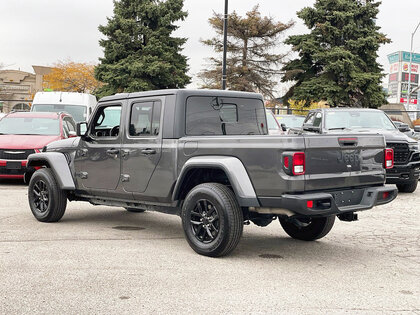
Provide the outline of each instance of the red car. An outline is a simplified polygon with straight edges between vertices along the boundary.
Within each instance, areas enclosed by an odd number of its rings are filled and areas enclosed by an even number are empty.
[[[0,178],[19,178],[23,179],[26,171],[27,157],[33,153],[39,153],[44,146],[54,141],[76,136],[76,124],[72,117],[68,113],[38,112],[13,112],[3,117],[0,121]]]

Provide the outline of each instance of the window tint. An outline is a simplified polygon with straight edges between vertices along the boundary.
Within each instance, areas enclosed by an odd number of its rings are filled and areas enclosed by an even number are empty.
[[[129,136],[154,136],[159,134],[160,126],[161,106],[161,102],[144,102],[142,103],[134,103],[131,108],[130,122],[129,131]]]
[[[118,136],[121,116],[121,105],[113,105],[105,107],[105,106],[99,108],[94,117],[91,131],[92,135],[99,137],[114,137]]]
[[[309,113],[307,117],[304,122],[304,124],[312,125],[314,121],[315,117],[315,114],[313,113]]]
[[[257,99],[230,98],[220,97],[201,97],[196,96],[187,98],[186,109],[186,135],[254,135],[267,134],[265,111],[262,101]]]

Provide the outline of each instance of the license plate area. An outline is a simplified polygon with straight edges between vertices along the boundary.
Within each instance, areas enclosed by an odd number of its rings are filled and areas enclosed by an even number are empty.
[[[6,169],[13,170],[20,170],[22,167],[22,165],[20,161],[18,162],[12,161],[14,162],[7,162],[6,167]]]
[[[332,194],[338,208],[339,207],[354,205],[360,204],[363,197],[364,191],[364,189],[354,189],[352,190],[347,190],[339,192],[336,192]]]

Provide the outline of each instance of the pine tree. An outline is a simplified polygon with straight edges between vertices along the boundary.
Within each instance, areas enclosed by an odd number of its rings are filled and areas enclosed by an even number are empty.
[[[100,59],[100,63],[95,70],[95,75],[98,80],[105,83],[99,92],[99,96],[107,95],[124,92],[129,92],[171,88],[184,88],[192,79],[186,74],[188,70],[187,58],[180,53],[187,39],[170,36],[178,27],[173,23],[186,18],[187,12],[183,11],[183,0],[168,0],[164,1],[156,0],[114,0],[114,14],[112,18],[108,18],[108,24],[99,26],[99,30],[107,37],[98,41],[104,49],[104,57]]]
[[[285,30],[289,29],[294,23],[290,22],[285,24],[275,21],[270,17],[262,17],[257,5],[243,17],[239,16],[236,12],[229,14],[228,25],[227,87],[232,90],[256,92],[261,92],[264,96],[273,98],[273,94],[277,85],[284,54],[276,53],[275,50],[279,43],[279,39]],[[204,82],[203,88],[221,88],[222,62],[221,57],[215,58],[210,58],[210,67],[200,72],[199,76]],[[202,43],[208,46],[213,47],[214,51],[220,54],[223,50],[223,15],[215,13],[213,17],[209,19],[209,22],[216,32],[217,36],[211,39],[202,41]]]
[[[282,81],[292,81],[296,82],[286,94],[285,99],[305,100],[308,104],[312,101],[326,100],[331,106],[378,107],[386,103],[385,95],[381,88],[382,68],[376,61],[379,45],[391,42],[385,35],[379,32],[380,28],[375,23],[380,3],[373,0],[316,0],[314,7],[306,7],[297,13],[310,30],[309,34],[290,36],[285,42],[293,46],[293,50],[299,53],[299,58],[290,61],[284,67],[285,75]]]

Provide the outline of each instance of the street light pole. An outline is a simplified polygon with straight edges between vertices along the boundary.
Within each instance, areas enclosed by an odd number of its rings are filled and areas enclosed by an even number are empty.
[[[416,32],[420,25],[420,21],[419,23],[412,34],[411,33],[411,37],[410,56],[409,68],[408,87],[407,91],[408,95],[407,100],[407,106],[409,110],[410,104],[411,92],[411,72],[412,64],[413,46],[413,39]]]
[[[227,38],[228,18],[228,0],[225,0],[224,22],[224,26],[223,43],[223,54],[222,73],[222,90],[226,90],[226,85],[227,77],[226,70],[227,50]]]

